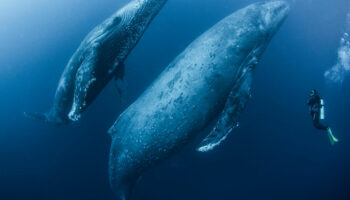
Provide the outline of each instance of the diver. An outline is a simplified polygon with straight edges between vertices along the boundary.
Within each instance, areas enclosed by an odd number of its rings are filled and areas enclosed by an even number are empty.
[[[328,126],[321,124],[320,121],[324,119],[324,105],[323,101],[316,90],[314,88],[310,93],[310,97],[307,103],[308,106],[309,104],[309,112],[312,117],[313,123],[313,124],[316,129],[323,130],[327,131],[330,141],[330,142],[333,146],[338,140],[333,134],[331,128]]]

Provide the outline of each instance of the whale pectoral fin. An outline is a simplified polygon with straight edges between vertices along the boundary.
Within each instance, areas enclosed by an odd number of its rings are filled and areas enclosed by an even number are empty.
[[[124,63],[123,63],[119,65],[118,69],[115,74],[114,80],[115,86],[119,95],[120,95],[121,103],[123,105],[125,105],[127,97],[127,84],[125,80],[124,81],[125,71],[125,67]]]
[[[230,93],[225,105],[224,110],[223,110],[217,123],[213,129],[207,137],[201,142],[197,151],[204,152],[210,151],[220,144],[223,140],[224,141],[233,128],[237,127],[239,119],[249,100],[251,95],[250,91],[251,83],[251,77],[252,75],[250,71],[247,75],[238,81],[242,82],[237,84],[238,86],[233,88]]]
[[[91,58],[85,58],[84,62],[81,65],[78,70],[76,74],[75,80],[74,93],[73,101],[72,105],[71,110],[68,115],[69,119],[73,121],[75,121],[79,120],[81,112],[83,111],[88,104],[87,99],[90,89],[96,80],[96,77],[94,77],[94,69],[95,63],[93,59]]]

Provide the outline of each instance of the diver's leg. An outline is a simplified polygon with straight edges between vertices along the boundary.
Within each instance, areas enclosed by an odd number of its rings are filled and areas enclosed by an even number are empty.
[[[337,141],[338,143],[338,139],[334,136],[330,127],[329,126],[325,126],[321,124],[320,125],[319,118],[319,113],[315,112],[313,115],[313,123],[315,127],[316,128],[322,130],[326,130],[328,134],[328,136],[330,140],[331,145],[334,145]]]
[[[323,130],[327,131],[328,127],[329,126],[327,126],[320,124],[319,118],[319,114],[321,113],[315,112],[313,115],[313,124],[316,129]]]

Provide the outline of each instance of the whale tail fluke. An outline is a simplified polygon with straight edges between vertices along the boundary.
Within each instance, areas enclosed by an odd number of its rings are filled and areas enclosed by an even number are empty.
[[[69,121],[56,116],[52,117],[51,114],[52,113],[48,113],[32,112],[24,112],[24,116],[30,119],[39,120],[46,122],[53,125],[61,125],[69,123]]]
[[[28,118],[37,120],[48,121],[48,118],[46,113],[32,112],[33,113],[29,112],[24,112],[24,116]]]

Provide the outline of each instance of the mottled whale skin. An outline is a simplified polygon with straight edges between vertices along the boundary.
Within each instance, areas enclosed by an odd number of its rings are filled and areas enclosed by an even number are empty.
[[[117,197],[123,200],[129,199],[133,186],[143,171],[168,157],[189,142],[214,119],[221,114],[225,117],[225,113],[239,112],[244,107],[249,91],[252,70],[274,34],[279,28],[289,12],[289,5],[283,1],[273,1],[265,3],[256,3],[242,9],[227,17],[203,34],[187,47],[158,77],[142,95],[121,114],[109,131],[112,138],[109,166],[110,184]],[[239,97],[240,92],[244,93],[242,103]],[[230,119],[223,120],[230,123]],[[231,123],[235,125],[235,120]]]
[[[44,114],[38,113],[28,113],[27,116],[34,118],[41,119],[53,124],[65,124],[79,119],[81,114],[91,103],[113,77],[119,78],[123,78],[124,68],[123,62],[140,39],[152,20],[168,0],[133,0],[91,31],[81,43],[79,47],[73,55],[67,65],[61,77],[55,96],[53,105],[49,112]]]

